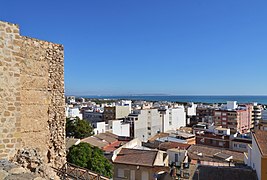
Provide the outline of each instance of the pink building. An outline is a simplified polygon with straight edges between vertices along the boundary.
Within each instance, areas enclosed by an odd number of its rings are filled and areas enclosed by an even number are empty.
[[[214,121],[216,126],[221,126],[224,128],[230,128],[231,132],[231,134],[233,134],[237,132],[244,133],[248,132],[253,127],[252,123],[252,112],[253,106],[249,104],[247,104],[245,105],[239,106],[238,108],[234,109],[225,109],[215,110],[214,115]]]

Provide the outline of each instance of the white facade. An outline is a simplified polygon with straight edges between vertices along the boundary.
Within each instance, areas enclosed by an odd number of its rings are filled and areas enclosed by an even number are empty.
[[[247,156],[248,154],[247,158],[245,155],[245,163],[253,169],[256,170],[257,175],[258,179],[261,179],[261,158],[262,156],[260,150],[256,141],[253,135],[252,138],[252,148],[249,147],[248,149],[248,153]]]
[[[128,123],[123,123],[123,120],[111,120],[107,123],[109,123],[109,129],[112,133],[117,135],[120,136],[130,137],[130,124]]]
[[[80,117],[78,118],[83,119],[83,117],[78,108],[67,108],[68,112],[67,114],[67,118],[71,118]]]
[[[195,116],[196,114],[196,112],[197,104],[191,103],[190,104],[187,108],[187,115],[190,116]]]
[[[95,134],[105,133],[106,129],[106,127],[105,122],[97,122],[96,124],[96,128],[94,128],[94,134],[97,135]]]
[[[238,107],[237,102],[238,101],[227,101],[227,109],[232,110],[237,108]]]
[[[129,115],[129,117],[128,118],[131,123],[131,128],[133,132],[134,136],[134,138],[138,138],[143,141],[146,141],[151,137],[160,132],[162,132],[162,119],[158,109],[145,109],[141,110],[136,110],[135,109],[134,114]]]
[[[217,127],[214,129],[214,133],[217,134],[226,135],[230,135],[230,128],[227,128]]]
[[[169,157],[169,165],[172,165],[170,164],[175,163],[175,165],[179,165],[177,164],[181,165],[184,162],[185,158],[187,155],[187,150],[185,150],[173,148],[174,149],[169,149],[168,148],[167,153]]]
[[[160,110],[162,117],[162,123],[163,127],[162,128],[162,132],[166,132],[166,131],[179,129],[181,127],[185,127],[186,125],[186,115],[184,106],[179,106],[179,107],[171,109]]]

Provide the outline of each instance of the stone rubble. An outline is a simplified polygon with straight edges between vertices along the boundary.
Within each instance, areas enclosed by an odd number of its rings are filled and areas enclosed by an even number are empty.
[[[45,178],[43,178],[34,173],[33,173],[26,169],[22,167],[15,163],[9,162],[11,161],[4,160],[0,160],[0,180],[45,180]]]

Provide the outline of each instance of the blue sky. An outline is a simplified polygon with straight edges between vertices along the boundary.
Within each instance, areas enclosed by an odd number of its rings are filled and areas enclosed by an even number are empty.
[[[10,0],[1,2],[0,20],[16,23],[20,25],[22,35],[28,36],[63,44],[65,51],[65,80],[66,94],[83,95],[117,95],[140,94],[155,94],[159,93],[181,95],[267,95],[267,89],[266,77],[267,67],[267,0],[254,1],[250,0],[146,0],[97,0],[63,1],[59,0],[33,1]]]

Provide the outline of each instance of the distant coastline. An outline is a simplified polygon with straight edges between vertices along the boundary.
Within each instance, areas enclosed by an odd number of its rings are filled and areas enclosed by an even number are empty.
[[[260,104],[267,104],[267,96],[233,96],[235,95],[227,96],[210,96],[206,95],[194,96],[195,95],[183,96],[163,95],[164,96],[158,95],[130,95],[126,96],[78,96],[81,97],[87,98],[108,99],[124,99],[137,100],[156,101],[160,101],[181,102],[185,102],[206,103],[226,103],[226,101],[236,101],[239,103],[251,103],[256,102]]]

